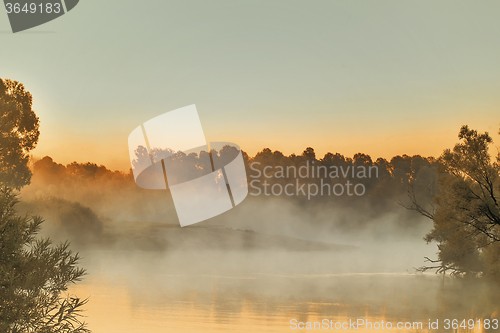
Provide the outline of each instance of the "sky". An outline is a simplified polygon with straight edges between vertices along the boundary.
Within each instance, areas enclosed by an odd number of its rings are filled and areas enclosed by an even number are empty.
[[[70,12],[55,20],[24,32],[12,34],[6,13],[0,13],[0,78],[21,81],[34,97],[34,109],[41,121],[41,137],[33,155],[40,157],[49,155],[62,164],[89,161],[126,171],[130,168],[127,141],[131,131],[144,122],[163,113],[196,103],[207,141],[232,141],[252,155],[266,147],[288,154],[301,152],[308,146],[314,147],[319,157],[330,152],[351,156],[358,152],[386,158],[401,154],[435,156],[456,143],[460,126],[466,124],[482,132],[488,130],[499,147],[500,89],[500,1],[314,1],[276,0],[268,1],[200,0],[171,1],[83,0]]]

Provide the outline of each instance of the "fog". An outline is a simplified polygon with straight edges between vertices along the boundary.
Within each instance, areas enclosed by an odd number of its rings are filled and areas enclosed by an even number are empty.
[[[272,313],[275,326],[293,317],[302,320],[327,316],[354,317],[369,313],[374,318],[415,319],[443,318],[447,315],[492,317],[498,308],[496,287],[473,281],[416,273],[415,268],[425,265],[424,257],[436,258],[436,244],[426,244],[423,238],[432,227],[432,221],[403,207],[407,195],[394,168],[385,178],[367,179],[367,194],[363,197],[317,197],[312,200],[302,197],[255,195],[252,191],[240,205],[221,215],[188,227],[180,227],[169,191],[140,189],[135,183],[131,173],[114,172],[93,163],[61,165],[47,157],[34,161],[32,183],[21,191],[20,211],[41,215],[46,219],[41,233],[57,242],[69,239],[73,249],[82,255],[81,265],[87,269],[88,274],[82,285],[74,287],[74,291],[91,297],[88,323],[104,328],[108,319],[99,314],[106,308],[125,305],[120,299],[127,297],[126,311],[142,313],[140,304],[159,316],[165,316],[177,306],[178,318],[162,318],[172,326],[193,308],[199,309],[199,325],[208,311],[217,315],[215,326],[230,322],[237,330],[241,324],[235,317],[247,316],[249,311],[261,321]],[[433,179],[430,166],[419,173],[426,180]],[[133,332],[134,323],[128,322],[122,330]],[[115,297],[116,301],[101,297],[102,293]],[[247,165],[256,158],[245,157]]]
[[[367,179],[373,184],[365,197],[318,197],[311,201],[298,197],[255,195],[251,190],[245,201],[230,211],[190,227],[180,228],[169,191],[142,189],[135,185],[132,175],[112,171],[92,163],[63,165],[57,163],[49,157],[33,161],[33,182],[22,190],[20,210],[40,215],[46,220],[42,233],[58,241],[69,239],[76,250],[82,252],[90,260],[101,251],[139,251],[143,262],[148,262],[148,257],[169,259],[173,269],[201,270],[204,266],[222,270],[268,272],[274,269],[277,273],[292,272],[307,274],[312,272],[333,273],[411,272],[424,263],[424,257],[434,257],[437,250],[435,245],[425,243],[422,239],[432,227],[432,222],[402,207],[398,202],[406,199],[400,185],[389,184],[387,180],[397,178]],[[219,251],[218,256],[229,256],[213,258],[205,256],[211,251]],[[247,165],[259,158],[259,154],[252,159],[246,156]],[[189,154],[189,163],[196,163],[196,158]],[[233,259],[239,255],[244,256],[244,261]],[[380,195],[381,190],[386,192],[386,196]]]

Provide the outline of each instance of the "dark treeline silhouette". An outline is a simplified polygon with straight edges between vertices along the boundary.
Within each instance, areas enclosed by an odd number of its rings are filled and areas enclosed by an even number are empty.
[[[396,222],[408,226],[414,224],[416,215],[399,208],[398,203],[407,201],[407,193],[410,180],[423,186],[414,186],[415,194],[421,202],[429,202],[433,197],[428,185],[436,182],[436,163],[434,157],[427,158],[419,156],[396,156],[389,160],[379,158],[374,161],[369,155],[358,153],[351,158],[338,154],[328,153],[318,159],[313,148],[307,147],[301,155],[292,154],[286,157],[283,153],[266,148],[251,157],[243,151],[243,155],[249,184],[249,194],[246,200],[257,205],[266,203],[287,201],[294,205],[303,206],[307,210],[314,206],[319,209],[326,207],[357,210],[356,217],[346,213],[344,221],[337,221],[336,224],[343,224],[345,228],[356,228],[368,223],[375,217],[384,215],[389,211],[397,210],[404,216]],[[93,163],[74,163],[62,165],[47,156],[40,159],[33,159],[31,167],[33,172],[32,183],[23,190],[24,206],[30,211],[43,206],[60,230],[77,230],[75,223],[81,223],[81,227],[97,234],[101,232],[103,223],[107,221],[151,222],[178,223],[169,191],[148,190],[140,188],[135,184],[132,172],[111,171],[104,166]],[[298,180],[300,184],[317,184],[319,189],[321,182],[333,185],[349,181],[354,184],[364,184],[364,195],[318,195],[308,197],[300,192],[290,196],[284,195],[274,195],[270,190],[272,185],[277,184],[284,186],[290,184],[294,185]],[[180,152],[169,157],[164,163],[172,169],[182,169],[182,180],[193,179],[207,172],[207,168],[211,168],[207,152],[202,151],[198,154]],[[212,150],[213,163],[216,169],[229,163],[236,155],[238,151],[233,147],[226,146],[218,151]],[[325,168],[321,168],[321,177],[293,178],[291,166],[297,170],[308,165],[312,167],[326,167],[328,173],[325,178]],[[358,168],[354,178],[351,170],[344,176],[341,172],[354,167],[363,167],[372,173],[371,177],[358,177]],[[86,219],[69,218],[71,210],[85,213]],[[290,171],[288,177],[274,177],[281,167]],[[339,177],[329,177],[336,167],[339,171]],[[267,182],[270,195],[266,195],[263,182]],[[270,173],[274,176],[267,178]]]
[[[436,181],[436,159],[432,157],[398,155],[389,160],[378,158],[374,162],[370,156],[362,153],[355,154],[352,158],[338,154],[326,153],[323,158],[317,158],[313,148],[307,147],[301,155],[292,154],[287,156],[280,152],[265,148],[253,157],[242,151],[249,184],[254,180],[259,180],[249,187],[250,196],[257,196],[256,186],[263,189],[264,180],[271,184],[287,184],[299,179],[301,184],[338,183],[364,184],[365,194],[356,194],[316,195],[309,199],[301,194],[288,196],[299,201],[310,200],[337,200],[342,196],[346,202],[357,197],[369,198],[377,203],[399,200],[401,194],[406,194],[408,182],[420,179],[422,183],[429,184]],[[65,166],[56,162],[47,156],[41,159],[35,159],[32,164],[33,180],[32,188],[49,192],[56,188],[64,194],[64,189],[72,189],[76,186],[108,185],[136,189],[131,171],[127,173],[109,170],[104,166],[89,162],[85,163],[74,162]],[[207,152],[202,151],[199,155],[195,153],[186,154],[181,152],[175,154],[165,161],[165,166],[182,170],[174,173],[177,175],[182,173],[183,178],[175,183],[196,178],[212,169]],[[216,169],[229,163],[235,156],[234,147],[225,147],[219,151],[211,150]],[[260,196],[279,196],[275,191],[261,191]],[[426,195],[427,190],[418,189],[419,195]],[[309,169],[307,176],[305,170]],[[100,190],[106,191],[101,186]]]
[[[268,181],[267,194],[271,196],[279,194],[279,189],[273,193],[272,186],[277,183],[282,185],[281,187],[298,182],[305,185],[316,184],[310,188],[319,193],[309,197],[301,192],[296,192],[290,198],[304,204],[308,201],[319,201],[350,206],[357,206],[361,202],[370,204],[375,212],[380,212],[397,202],[405,198],[410,180],[418,179],[420,183],[430,184],[434,182],[436,177],[436,162],[433,157],[411,156],[406,155],[396,156],[389,160],[378,158],[374,161],[368,154],[358,153],[351,158],[338,154],[327,153],[321,158],[317,158],[313,148],[307,147],[300,156],[293,154],[286,156],[281,152],[266,148],[252,157],[245,156],[249,181],[259,180],[250,186],[250,192],[258,192],[254,187],[260,187],[264,196],[264,182]],[[331,192],[327,196],[327,190],[336,184],[343,185],[345,190],[347,183],[351,184],[349,193],[339,186],[335,194]],[[417,195],[427,201],[430,194],[424,186],[417,189]],[[360,190],[355,192],[353,189],[356,184],[361,184]],[[321,196],[321,187],[326,188]],[[267,171],[263,170],[267,167]]]
[[[436,159],[432,157],[398,155],[389,160],[382,158],[373,159],[368,154],[358,153],[351,157],[329,152],[322,157],[317,157],[313,147],[308,147],[299,155],[293,154],[286,156],[281,152],[265,148],[252,157],[242,151],[246,170],[250,197],[271,200],[279,198],[290,201],[297,205],[310,205],[325,204],[342,207],[364,208],[372,216],[386,213],[394,208],[395,203],[407,201],[409,195],[422,202],[430,202],[435,193],[437,176],[436,167]],[[170,185],[199,177],[226,165],[235,158],[239,150],[235,147],[227,145],[218,150],[212,149],[211,154],[213,167],[211,163],[210,156],[206,151],[171,154],[172,150],[153,150],[150,155],[153,160],[171,153],[164,161]],[[138,160],[149,160],[147,149],[140,147],[136,152]],[[98,167],[93,165],[93,170]]]

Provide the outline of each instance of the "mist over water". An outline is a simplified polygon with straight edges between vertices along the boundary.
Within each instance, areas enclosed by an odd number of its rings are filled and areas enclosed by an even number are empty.
[[[261,261],[270,254],[265,252],[248,256],[243,253],[231,253],[216,251],[209,251],[202,255],[198,253],[187,253],[157,258],[135,252],[132,256],[114,253],[102,253],[87,263],[93,268],[87,282],[75,287],[74,292],[90,294],[93,304],[89,306],[88,316],[89,323],[99,328],[98,332],[114,331],[137,332],[147,328],[148,332],[161,332],[172,330],[183,332],[230,331],[253,332],[260,330],[267,332],[282,332],[290,330],[290,320],[295,319],[303,322],[328,320],[341,321],[362,319],[374,322],[383,320],[394,322],[419,321],[426,325],[429,319],[442,321],[447,318],[495,318],[498,312],[498,290],[495,285],[438,277],[431,274],[418,275],[403,273],[351,273],[327,274],[317,271],[304,272],[315,266],[310,257],[300,252],[294,256],[287,253],[274,253],[266,263]],[[189,263],[196,265],[207,259],[220,264],[190,267]],[[292,260],[303,269],[290,270],[290,264],[286,259]],[[285,259],[286,265],[273,265],[281,260]],[[317,261],[328,262],[326,254]],[[260,259],[260,265],[254,262],[255,257]],[[422,330],[405,330],[415,332]]]

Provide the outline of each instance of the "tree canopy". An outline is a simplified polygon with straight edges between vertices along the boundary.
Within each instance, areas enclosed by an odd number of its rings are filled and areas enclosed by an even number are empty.
[[[0,185],[7,185],[15,188],[19,188],[29,183],[31,176],[31,172],[28,166],[29,157],[28,153],[35,147],[39,137],[39,120],[32,108],[32,96],[21,83],[7,79],[3,80],[0,77]]]
[[[493,140],[487,132],[481,133],[462,125],[458,136],[461,141],[452,149],[446,149],[438,160],[438,182],[439,189],[433,201],[434,212],[426,210],[419,205],[413,196],[413,204],[411,208],[432,219],[435,227],[424,237],[427,242],[437,242],[439,251],[437,260],[427,259],[436,266],[423,267],[419,270],[435,269],[439,272],[463,275],[477,275],[500,276],[500,154],[493,160],[488,149]]]

